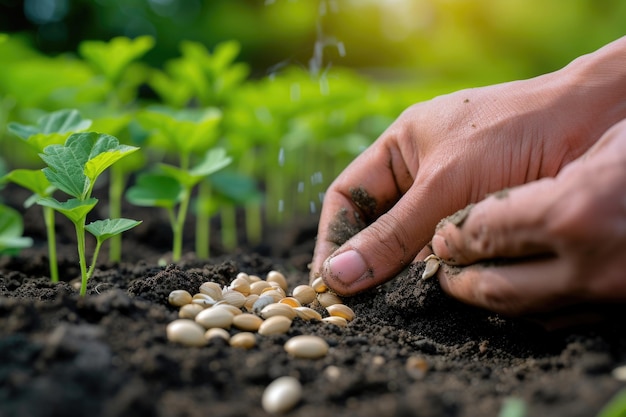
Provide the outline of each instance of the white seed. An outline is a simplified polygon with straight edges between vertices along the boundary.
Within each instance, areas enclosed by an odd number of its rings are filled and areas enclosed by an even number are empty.
[[[251,274],[249,277],[248,277],[251,283],[263,281],[259,276]]]
[[[179,318],[184,319],[189,319],[194,320],[197,314],[205,309],[204,308],[204,307],[200,305],[191,303],[193,304],[187,304],[182,306],[179,311]]]
[[[263,290],[272,286],[267,282],[265,281],[257,281],[250,284],[250,293],[252,294],[256,294],[260,295]]]
[[[271,382],[264,391],[262,398],[262,404],[263,408],[267,413],[274,414],[284,413],[292,409],[301,400],[302,394],[302,388],[301,384],[296,378],[289,376],[283,376]]]
[[[270,271],[269,271],[266,277],[266,281],[270,283],[277,283],[284,292],[287,292],[288,286],[287,280],[286,280],[285,276],[281,272],[274,270]]]
[[[294,308],[299,318],[306,321],[315,320],[321,321],[323,319],[322,318],[321,314],[311,308],[302,306],[304,307],[298,307]]]
[[[421,279],[428,279],[436,274],[440,266],[440,258],[434,255],[430,255],[424,260],[425,264],[425,268],[422,275]]]
[[[297,316],[297,312],[290,306],[286,304],[276,303],[272,303],[263,308],[260,313],[261,317],[265,319],[275,316],[283,316],[288,318],[292,320]]]
[[[256,338],[254,333],[248,332],[243,332],[235,334],[231,337],[229,342],[230,346],[239,348],[250,349],[256,345]]]
[[[207,308],[211,307],[216,304],[215,300],[214,300],[209,297],[208,299],[196,298],[198,299],[193,299],[192,303],[198,305],[202,306],[203,308]]]
[[[617,367],[612,370],[612,375],[616,380],[621,381],[626,381],[626,365],[622,365]]]
[[[250,313],[243,313],[234,317],[233,315],[232,325],[238,329],[245,331],[257,331],[262,323],[263,323],[263,319],[260,317]]]
[[[274,302],[277,302],[284,298],[285,298],[285,293],[279,288],[271,288],[273,289],[268,289],[264,290],[261,294],[261,296],[270,296],[273,298]]]
[[[239,277],[234,279],[229,286],[229,289],[239,292],[245,296],[249,295],[250,293],[250,284],[248,280],[247,279],[243,277]]]
[[[285,304],[293,308],[300,307],[302,306],[301,302],[294,297],[286,297],[280,300],[279,299],[279,303]]]
[[[205,330],[203,327],[191,320],[185,319],[177,319],[168,324],[166,328],[166,334],[169,341],[192,347],[199,347],[204,346],[208,343],[204,337]]]
[[[236,279],[242,278],[244,279],[250,284],[253,282],[250,277],[250,275],[244,272],[239,272],[236,276],[235,280]]]
[[[225,329],[216,327],[217,328],[212,328],[208,329],[205,333],[205,339],[210,340],[214,338],[220,338],[226,341],[229,341],[230,337],[230,333],[226,330]]]
[[[243,307],[246,301],[246,296],[240,292],[232,290],[226,290],[223,294],[223,300],[229,304],[239,308]]]
[[[168,299],[169,304],[177,307],[181,307],[192,302],[192,296],[188,291],[184,290],[174,290],[169,294]]]
[[[299,285],[294,288],[292,292],[292,296],[298,300],[302,305],[306,305],[311,303],[315,301],[316,295],[316,291],[311,286],[307,285]]]
[[[285,343],[284,348],[288,353],[295,357],[300,358],[316,359],[325,356],[329,349],[329,347],[326,341],[320,337],[311,335],[299,335],[290,339]]]
[[[326,308],[330,316],[336,316],[344,318],[348,321],[354,320],[355,314],[352,309],[344,304],[334,304]]]
[[[237,315],[242,314],[242,310],[241,309],[234,306],[226,303],[218,302],[213,307],[213,309],[218,308],[224,309],[230,312],[233,316]]]
[[[342,304],[343,303],[341,299],[335,294],[331,292],[325,292],[323,293],[319,293],[317,296],[318,301],[322,306],[326,308],[332,305],[338,304]]]
[[[199,313],[195,318],[196,323],[202,325],[205,329],[216,328],[216,327],[220,328],[229,329],[233,323],[234,315],[226,309],[214,307],[206,309]]]
[[[328,316],[330,317],[325,317],[321,320],[326,323],[333,324],[340,327],[346,327],[348,323],[348,322],[345,318],[337,316]]]
[[[205,294],[209,296],[215,300],[218,301],[222,299],[222,290],[219,284],[212,282],[206,282],[201,284],[199,288],[200,293]]]
[[[258,333],[265,336],[270,335],[283,334],[287,332],[291,326],[292,320],[284,316],[272,316],[264,321],[260,326],[258,330]]]
[[[251,294],[246,297],[246,302],[244,303],[244,307],[248,312],[252,312],[254,307],[255,302],[261,297],[257,294]],[[274,299],[270,300],[273,301],[273,300]]]
[[[328,289],[327,285],[326,285],[321,276],[316,278],[315,278],[311,284],[311,286],[314,290],[315,292],[320,293],[326,292]]]

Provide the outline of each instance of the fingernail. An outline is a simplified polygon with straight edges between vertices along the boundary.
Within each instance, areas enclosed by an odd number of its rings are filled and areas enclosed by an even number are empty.
[[[328,275],[330,275],[344,284],[349,285],[361,278],[367,271],[367,266],[361,255],[356,250],[349,250],[333,257],[328,260],[327,269]]]

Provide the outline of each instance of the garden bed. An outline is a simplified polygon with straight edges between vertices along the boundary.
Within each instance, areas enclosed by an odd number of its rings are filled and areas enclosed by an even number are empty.
[[[626,360],[626,334],[619,314],[591,324],[550,331],[528,320],[511,320],[460,304],[444,295],[435,280],[419,281],[423,265],[416,263],[384,287],[344,300],[356,312],[356,318],[346,328],[295,319],[287,335],[257,336],[257,345],[249,350],[234,348],[216,338],[203,348],[191,348],[167,342],[165,326],[177,317],[177,310],[166,302],[170,290],[183,289],[196,293],[200,284],[208,280],[226,285],[241,271],[262,276],[272,269],[284,272],[291,287],[308,281],[308,267],[315,237],[315,217],[268,233],[264,248],[240,248],[232,253],[220,253],[218,248],[211,259],[196,259],[189,251],[179,263],[162,265],[158,259],[166,256],[171,240],[168,223],[152,211],[131,214],[133,218],[146,219],[142,225],[124,235],[124,260],[120,265],[101,264],[89,282],[87,297],[81,298],[73,282],[80,275],[72,242],[73,229],[58,221],[60,271],[63,282],[54,285],[48,281],[44,231],[38,206],[25,211],[26,235],[35,237],[35,247],[22,251],[19,257],[0,260],[0,416],[264,416],[260,399],[267,384],[284,374],[297,377],[303,385],[303,398],[289,414],[295,416],[497,416],[510,398],[522,399],[530,416],[594,416],[623,385],[610,372]],[[282,349],[287,339],[300,333],[322,336],[330,345],[329,353],[321,359],[295,359]],[[16,193],[15,201],[8,202],[18,208],[24,198]]]

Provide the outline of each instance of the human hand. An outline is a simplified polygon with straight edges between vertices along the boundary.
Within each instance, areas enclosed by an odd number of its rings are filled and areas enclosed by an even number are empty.
[[[558,174],[562,167],[584,153],[608,127],[624,117],[623,74],[626,43],[626,37],[614,45],[600,50],[601,59],[596,56],[578,60],[562,70],[532,79],[461,91],[409,107],[383,135],[340,174],[327,190],[320,218],[317,241],[311,266],[311,277],[322,276],[330,288],[341,295],[352,295],[387,281],[412,262],[430,240],[440,219],[496,191]]]
[[[543,312],[567,305],[587,302],[626,301],[626,119],[611,128],[585,155],[568,165],[554,178],[547,178],[509,190],[505,196],[492,196],[474,205],[460,227],[443,220],[432,240],[433,251],[446,263],[465,267],[457,268],[440,268],[439,277],[444,291],[465,302],[494,311],[511,315]]]

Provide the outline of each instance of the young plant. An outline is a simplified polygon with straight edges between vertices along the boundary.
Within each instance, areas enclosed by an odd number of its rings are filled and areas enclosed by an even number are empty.
[[[116,137],[94,132],[72,134],[63,145],[51,145],[46,147],[40,156],[47,165],[43,172],[52,185],[72,197],[66,201],[61,202],[52,197],[38,198],[37,203],[45,207],[49,207],[59,212],[68,218],[75,226],[81,276],[81,284],[80,295],[85,296],[88,280],[93,273],[101,246],[104,241],[136,226],[142,222],[123,218],[99,220],[86,225],[87,216],[99,201],[92,196],[93,188],[98,177],[109,167],[122,158],[139,149],[139,148],[120,144]],[[85,244],[85,231],[91,233],[96,239],[96,245],[89,268],[86,263]]]
[[[23,237],[23,222],[19,212],[7,206],[0,204],[0,255],[5,254],[13,254],[21,249],[29,247],[33,244],[32,239],[27,237]]]
[[[38,152],[42,152],[46,146],[63,143],[71,133],[87,129],[91,124],[91,120],[83,119],[77,110],[66,109],[48,114],[40,118],[35,125],[25,125],[14,122],[10,123],[8,127],[11,132],[22,139]],[[33,196],[23,204],[27,209],[38,199],[51,197],[56,189],[48,180],[41,170],[29,169],[16,169],[5,175],[1,180],[15,183],[32,192]],[[52,282],[58,282],[59,278],[56,249],[55,226],[54,212],[53,208],[44,206],[43,211],[44,222],[46,227],[50,276]]]
[[[187,169],[163,163],[159,165],[159,173],[145,173],[138,178],[137,183],[128,190],[126,194],[127,199],[132,203],[139,206],[159,207],[167,209],[173,234],[173,243],[172,258],[174,262],[180,260],[182,254],[183,230],[191,199],[192,192],[195,186],[208,176],[222,169],[231,163],[231,158],[227,156],[225,150],[220,147],[207,151],[202,160],[195,166]],[[208,242],[208,229],[206,230],[197,230],[196,233],[201,233]]]

